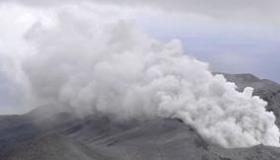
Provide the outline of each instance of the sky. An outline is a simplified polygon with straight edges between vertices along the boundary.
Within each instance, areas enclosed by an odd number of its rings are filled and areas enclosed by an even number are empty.
[[[68,5],[81,5],[94,12],[102,14],[107,14],[106,12],[118,13],[125,19],[129,19],[143,30],[160,40],[164,41],[168,41],[172,39],[177,39],[181,40],[186,53],[210,64],[210,68],[214,71],[233,73],[251,73],[263,78],[270,79],[280,83],[280,53],[280,21],[279,17],[280,7],[280,1],[276,0],[213,0],[209,1],[205,0],[141,0],[102,0],[102,2],[95,0],[82,0],[78,2],[73,0],[0,0],[0,32],[1,36],[0,41],[0,45],[4,46],[6,41],[12,41],[14,37],[20,35],[24,28],[30,27],[30,24],[36,23],[36,19],[40,19],[51,26],[52,20],[47,16],[52,16],[52,8]],[[18,102],[17,93],[12,84],[0,73],[0,113],[11,113],[17,106]],[[0,56],[0,71],[4,68],[1,64],[5,59]],[[13,45],[25,45],[20,40]],[[6,50],[13,51],[14,46],[8,46]],[[14,53],[19,55],[21,53]]]

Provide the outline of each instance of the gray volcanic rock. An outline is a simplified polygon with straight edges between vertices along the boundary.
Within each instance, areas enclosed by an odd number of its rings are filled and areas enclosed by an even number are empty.
[[[248,148],[227,149],[207,142],[190,126],[183,123],[178,119],[154,119],[143,121],[134,121],[124,122],[111,120],[110,118],[100,115],[93,115],[82,118],[77,117],[69,113],[62,112],[34,118],[35,114],[44,112],[39,108],[25,115],[17,116],[0,116],[0,160],[279,160],[280,154],[280,148],[270,147],[261,145]],[[279,114],[279,84],[266,80],[262,80],[252,75],[246,74],[233,75],[225,74],[228,80],[236,82],[240,90],[247,86],[255,87],[255,94],[259,95],[267,100],[269,105],[267,109]],[[277,116],[277,123],[279,127],[279,116]]]

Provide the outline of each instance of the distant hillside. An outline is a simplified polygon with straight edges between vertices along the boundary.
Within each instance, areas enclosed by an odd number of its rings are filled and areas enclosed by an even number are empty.
[[[233,82],[238,86],[239,90],[242,90],[246,87],[252,87],[255,89],[254,94],[259,96],[263,99],[268,102],[267,109],[268,111],[272,111],[275,115],[277,119],[276,123],[279,128],[280,126],[280,85],[277,83],[270,80],[265,79],[261,79],[251,74],[227,74],[223,73],[227,80]]]

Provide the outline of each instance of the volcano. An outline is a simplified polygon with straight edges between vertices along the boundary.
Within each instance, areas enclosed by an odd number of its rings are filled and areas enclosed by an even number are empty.
[[[47,114],[41,114],[47,112],[45,108],[38,108],[26,114],[22,115],[8,115],[0,117],[0,159],[3,160],[278,160],[280,156],[280,148],[261,145],[254,146],[249,148],[225,148],[207,141],[191,126],[184,123],[180,119],[162,118],[157,118],[139,121],[140,120],[118,121],[101,114],[89,115],[85,117],[79,117],[69,112],[58,112]],[[268,102],[266,109],[273,112],[276,117],[276,125],[280,128],[280,85],[270,80],[262,79],[250,74],[223,74],[228,81],[235,82],[241,92],[247,86],[255,88],[254,94],[259,96],[263,99]]]

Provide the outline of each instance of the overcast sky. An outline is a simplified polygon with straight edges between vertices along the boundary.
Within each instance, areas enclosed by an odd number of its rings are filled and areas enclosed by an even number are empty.
[[[177,0],[98,0],[18,0],[0,0],[0,16],[1,20],[0,24],[2,28],[0,41],[7,41],[11,35],[16,35],[19,27],[20,28],[25,26],[7,26],[3,19],[9,20],[8,21],[20,16],[22,21],[31,21],[35,14],[34,10],[40,11],[49,10],[54,7],[66,5],[97,4],[107,6],[115,6],[120,10],[125,10],[128,17],[132,18],[134,22],[151,35],[163,41],[167,41],[171,39],[179,39],[183,42],[186,52],[201,60],[209,62],[212,70],[233,73],[252,73],[258,76],[280,82],[280,75],[279,71],[280,67],[280,17],[280,0]],[[6,106],[15,106],[18,100],[12,100],[16,94],[10,84],[0,75],[0,112],[4,110],[9,112]],[[10,8],[6,6],[12,4],[26,7]],[[88,9],[96,10],[96,6]],[[6,34],[6,32],[16,32],[12,34]]]
[[[188,0],[117,0],[82,0],[78,2],[74,0],[2,0],[2,3],[18,3],[37,8],[51,8],[55,6],[88,2],[97,3],[101,3],[107,5],[114,5],[133,10],[137,10],[135,17],[137,23],[151,34],[163,40],[167,40],[175,38],[183,40],[187,52],[202,60],[209,62],[214,70],[229,72],[248,72],[280,82],[280,74],[277,72],[280,67],[280,63],[278,63],[280,46],[280,12],[280,1],[276,0]]]

